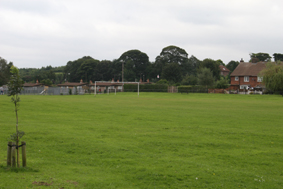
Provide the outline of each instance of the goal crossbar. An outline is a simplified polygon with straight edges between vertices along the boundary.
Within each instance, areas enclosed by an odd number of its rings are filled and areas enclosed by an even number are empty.
[[[107,86],[117,86],[117,84],[122,84],[123,89],[124,88],[124,84],[126,83],[127,84],[137,84],[138,86],[138,97],[139,95],[139,86],[140,82],[115,82],[103,81],[95,81],[94,94],[95,97],[96,95],[97,83],[105,83],[110,84]],[[115,85],[110,85],[113,84]]]

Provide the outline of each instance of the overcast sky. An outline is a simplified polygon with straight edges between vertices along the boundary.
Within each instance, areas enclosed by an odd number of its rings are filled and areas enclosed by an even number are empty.
[[[137,49],[145,53],[149,56],[150,61],[154,61],[165,46],[173,45],[185,49],[189,56],[193,55],[201,60],[206,58],[221,59],[226,64],[231,60],[238,61],[242,58],[248,62],[250,53],[264,52],[269,54],[278,53],[283,53],[283,26],[283,0],[277,0],[79,0],[0,0],[0,56],[20,68],[40,68],[47,65],[56,66],[66,65],[68,61],[72,61],[85,56],[90,56],[99,60],[111,60],[119,58],[121,54],[129,50]]]

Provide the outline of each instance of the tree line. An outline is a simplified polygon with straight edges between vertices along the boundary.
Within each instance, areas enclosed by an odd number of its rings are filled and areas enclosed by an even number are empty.
[[[224,65],[230,70],[230,74],[238,65],[239,61],[232,60],[226,64],[221,60],[215,60],[208,58],[201,60],[192,55],[189,57],[187,52],[182,48],[175,46],[168,46],[163,48],[160,54],[156,57],[154,62],[150,62],[147,54],[138,50],[130,50],[123,53],[118,59],[111,60],[98,60],[89,56],[85,56],[76,60],[68,61],[65,66],[57,67],[47,66],[39,69],[33,68],[22,68],[18,70],[22,78],[26,82],[36,82],[37,79],[40,83],[43,83],[49,85],[62,83],[67,81],[72,82],[78,82],[82,79],[84,82],[95,81],[111,81],[112,79],[122,81],[147,81],[148,78],[151,82],[160,82],[165,81],[172,85],[176,84],[189,85],[195,85],[199,84],[209,86],[215,85],[219,87],[225,87],[230,81],[229,77],[222,77],[220,73],[219,65]],[[251,53],[249,62],[267,61],[271,61],[271,56],[267,53]],[[0,59],[0,78],[7,78],[9,74],[7,71],[12,64],[3,59]],[[283,60],[283,54],[277,53],[273,54],[274,60]],[[1,79],[2,85],[8,82],[4,79]]]

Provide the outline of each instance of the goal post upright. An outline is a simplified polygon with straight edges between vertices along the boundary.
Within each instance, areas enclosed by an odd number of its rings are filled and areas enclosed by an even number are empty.
[[[96,80],[95,83],[94,94],[96,97]]]

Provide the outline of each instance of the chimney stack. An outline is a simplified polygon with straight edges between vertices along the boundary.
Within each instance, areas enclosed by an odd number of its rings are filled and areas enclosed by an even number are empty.
[[[83,80],[81,78],[80,83],[83,83]]]

